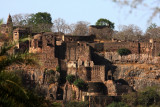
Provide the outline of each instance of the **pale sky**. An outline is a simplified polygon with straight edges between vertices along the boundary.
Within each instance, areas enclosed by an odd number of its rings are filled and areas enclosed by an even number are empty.
[[[3,0],[1,1],[0,12],[0,18],[3,18],[6,22],[9,12],[12,16],[13,15],[21,13],[23,14],[28,13],[46,12],[50,13],[52,17],[52,21],[58,18],[61,18],[65,20],[68,24],[75,23],[78,21],[85,21],[90,22],[91,25],[94,25],[99,18],[105,18],[115,23],[115,30],[118,30],[118,26],[121,25],[126,25],[133,24],[139,26],[144,32],[148,26],[147,21],[148,20],[151,13],[150,11],[142,8],[138,10],[133,10],[131,15],[129,12],[129,8],[127,7],[121,7],[110,0]],[[157,17],[153,19],[153,22],[160,26],[160,18],[158,17]]]

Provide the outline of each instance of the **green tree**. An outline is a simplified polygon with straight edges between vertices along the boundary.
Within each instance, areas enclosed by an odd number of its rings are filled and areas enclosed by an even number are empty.
[[[66,79],[71,85],[75,80],[75,76],[73,75],[67,75]]]
[[[130,93],[128,94],[122,95],[122,101],[127,104],[131,106],[135,106],[138,107],[136,106],[141,107],[139,106],[146,107],[156,107],[158,106],[160,102],[159,87],[157,87],[151,86],[153,87],[149,87],[145,89],[141,90],[137,92]]]
[[[98,20],[97,19],[96,25],[99,26],[109,26],[109,28],[114,29],[115,25],[114,27],[114,23],[107,19],[101,18]]]
[[[148,106],[149,105],[156,104],[160,99],[160,97],[156,90],[157,89],[151,88],[147,88],[147,89],[141,92],[139,92],[138,99],[138,104]]]
[[[133,93],[127,94],[122,95],[122,101],[131,106],[136,106],[137,104],[137,99],[138,97],[136,93],[135,92],[131,92]]]
[[[87,84],[81,79],[76,79],[73,84],[81,90],[83,90],[87,89]]]
[[[120,56],[127,55],[131,54],[131,51],[130,50],[125,48],[120,48],[122,49],[118,49],[118,51],[117,51]]]
[[[28,22],[28,25],[31,26],[33,31],[36,32],[42,32],[51,31],[52,23],[52,19],[50,14],[46,12],[39,12],[35,14],[30,15],[32,16],[31,17]]]

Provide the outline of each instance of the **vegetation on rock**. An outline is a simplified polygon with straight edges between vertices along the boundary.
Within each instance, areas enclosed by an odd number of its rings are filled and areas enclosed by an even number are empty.
[[[122,101],[131,106],[148,106],[155,105],[155,106],[160,104],[160,95],[158,89],[160,88],[156,87],[150,87],[144,90],[128,94],[122,96]]]
[[[75,80],[75,76],[73,75],[67,75],[66,79],[71,85]]]
[[[67,107],[88,107],[88,102],[82,102],[70,101],[72,102],[66,102],[68,103],[64,106]]]
[[[131,107],[126,104],[122,102],[113,102],[107,106],[105,107]]]
[[[130,50],[125,48],[120,48],[122,49],[118,49],[118,51],[117,51],[120,56],[128,55],[132,53],[131,52]]]
[[[81,90],[83,90],[87,89],[87,84],[81,79],[76,79],[73,84]]]

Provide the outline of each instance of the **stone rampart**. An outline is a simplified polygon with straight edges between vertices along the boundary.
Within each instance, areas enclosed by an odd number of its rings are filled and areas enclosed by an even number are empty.
[[[105,58],[113,63],[143,63],[154,64],[158,64],[160,61],[160,57],[156,56],[158,57],[154,57],[150,55],[146,54],[132,54],[124,56],[121,57],[117,52],[105,52]]]

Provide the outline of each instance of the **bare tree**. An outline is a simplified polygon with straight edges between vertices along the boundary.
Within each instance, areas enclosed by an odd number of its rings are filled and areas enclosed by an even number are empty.
[[[130,13],[132,10],[133,9],[137,9],[141,6],[142,7],[146,9],[144,10],[150,10],[151,12],[150,18],[149,18],[148,22],[151,22],[152,19],[157,16],[160,12],[160,0],[111,0],[114,1],[116,3],[117,3],[123,6],[125,5],[130,7],[131,8]]]
[[[84,35],[84,36],[89,34],[89,22],[84,21],[80,21],[75,24],[75,28],[73,32],[73,35]]]
[[[127,25],[121,25],[123,26],[119,26],[119,32],[113,35],[114,40],[115,39],[122,40],[131,41],[140,40],[142,34],[142,30],[139,30],[141,29],[137,26],[133,25],[125,26]]]
[[[54,19],[52,31],[59,32],[61,32],[66,33],[68,28],[68,26],[65,21],[64,19],[59,18],[55,20]]]
[[[151,28],[147,30],[145,34],[145,38],[151,39],[151,38],[155,39],[160,38],[160,27],[154,27],[156,28]]]
[[[31,17],[32,14],[16,14],[12,16],[13,25],[16,26],[24,26],[28,25],[28,22]]]

